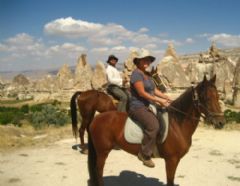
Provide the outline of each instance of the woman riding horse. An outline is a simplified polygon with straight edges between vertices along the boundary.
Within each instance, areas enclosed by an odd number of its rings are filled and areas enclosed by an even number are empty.
[[[129,113],[130,117],[134,120],[140,123],[144,129],[144,137],[142,141],[142,145],[139,153],[138,154],[138,158],[148,167],[154,167],[155,165],[151,159],[152,153],[152,148],[156,140],[156,138],[159,128],[159,122],[156,116],[149,110],[149,106],[151,102],[167,107],[171,101],[170,98],[155,87],[154,83],[146,70],[149,66],[156,58],[150,55],[149,51],[142,49],[134,59],[133,61],[137,68],[133,71],[130,80],[130,86],[131,96],[129,106],[130,106]]]

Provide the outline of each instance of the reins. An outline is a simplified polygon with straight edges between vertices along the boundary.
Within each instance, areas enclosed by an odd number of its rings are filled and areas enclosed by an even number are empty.
[[[193,83],[191,87],[192,89],[193,96],[192,98],[194,107],[200,115],[200,117],[189,116],[189,114],[173,106],[169,105],[168,108],[170,108],[176,111],[177,112],[182,114],[189,118],[193,119],[197,121],[201,121],[204,122],[199,118],[201,117],[205,120],[206,120],[210,117],[220,116],[224,116],[225,115],[221,112],[222,113],[213,112],[209,111],[207,107],[202,103],[200,102],[198,94],[195,87],[194,88]],[[162,81],[160,82],[159,82],[155,79],[158,74],[159,73],[155,73],[151,75],[152,79],[156,86],[164,85]],[[205,111],[204,113],[199,109],[201,108]],[[163,99],[165,99],[164,97]]]
[[[177,109],[177,108],[170,105],[169,104],[168,109],[170,107],[172,109],[178,112],[179,113],[180,113],[188,117],[189,118],[193,119],[197,121],[201,121],[203,120],[199,120],[201,119],[196,117],[190,116],[189,117],[188,113],[181,111],[183,110]],[[205,120],[206,117],[200,113],[200,116],[204,117]]]
[[[197,108],[197,112],[201,115],[199,116],[205,119],[203,120],[207,120],[208,117],[220,116],[224,116],[224,115],[221,111],[221,113],[212,112],[207,109],[206,106],[199,101],[198,95],[194,87],[192,87],[193,95],[193,103],[196,110]],[[189,114],[185,112],[184,112],[181,110],[176,108],[176,107],[170,105],[167,107],[169,107],[174,110],[184,115],[197,121],[200,121],[205,122],[203,121],[199,118],[187,115]],[[207,114],[203,114],[200,110],[200,107],[207,112],[205,113]]]
[[[165,84],[161,81],[162,82],[158,82],[154,77],[155,76],[159,77],[157,73],[153,73],[155,74],[151,75],[152,79],[156,86],[164,85]]]

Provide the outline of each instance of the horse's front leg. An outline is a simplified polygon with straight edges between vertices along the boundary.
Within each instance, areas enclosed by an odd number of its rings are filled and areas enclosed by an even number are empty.
[[[174,181],[176,169],[180,160],[180,158],[175,157],[173,158],[165,159],[166,172],[167,180],[167,186],[175,186],[174,183]]]

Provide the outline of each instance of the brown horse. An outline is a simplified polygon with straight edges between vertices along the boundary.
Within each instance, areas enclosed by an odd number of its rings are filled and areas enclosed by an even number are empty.
[[[168,135],[163,145],[159,141],[159,136],[157,137],[156,144],[158,150],[161,158],[165,160],[167,180],[167,186],[173,186],[174,184],[175,171],[181,158],[188,152],[192,142],[192,136],[199,122],[201,116],[204,114],[205,119],[207,119],[217,128],[222,128],[225,122],[225,120],[218,101],[219,101],[218,94],[215,84],[216,76],[214,76],[211,80],[207,80],[206,77],[196,87],[192,87],[186,90],[181,96],[171,103],[168,109],[169,115],[169,126]],[[141,144],[131,144],[126,141],[124,137],[124,128],[125,122],[128,117],[126,113],[115,111],[109,111],[101,114],[95,117],[89,127],[89,143],[88,166],[90,178],[90,184],[93,186],[103,186],[103,170],[106,159],[109,153],[113,148],[116,145],[122,149],[134,155],[137,155],[140,149]]]
[[[71,99],[70,103],[71,113],[72,123],[72,127],[73,135],[77,138],[78,127],[77,126],[77,103],[79,108],[82,119],[81,127],[79,129],[79,135],[81,143],[81,147],[83,150],[83,152],[85,152],[84,137],[85,130],[86,130],[91,122],[94,116],[96,111],[101,112],[99,113],[104,112],[112,110],[116,110],[116,107],[111,97],[103,92],[95,90],[90,90],[82,92],[79,91],[75,93],[74,94]]]

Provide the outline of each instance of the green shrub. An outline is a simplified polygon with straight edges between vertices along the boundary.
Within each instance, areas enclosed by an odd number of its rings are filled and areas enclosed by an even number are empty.
[[[45,117],[43,113],[41,112],[34,112],[32,116],[31,122],[32,120],[32,126],[36,129],[40,129],[46,126],[45,119]]]
[[[29,105],[25,104],[27,105],[23,105],[20,109],[20,111],[24,113],[28,113],[29,111]]]
[[[61,104],[61,102],[57,100],[54,100],[52,104],[52,105],[57,106]]]
[[[14,113],[12,112],[1,112],[0,115],[0,123],[4,125],[11,123],[14,117]]]
[[[236,112],[229,109],[228,109],[224,111],[224,115],[227,122],[233,122],[240,123],[240,112]]]
[[[60,103],[56,101],[54,104],[42,104],[34,105],[30,107],[27,104],[22,106],[21,108],[7,107],[0,107],[0,124],[4,125],[9,124],[13,124],[17,126],[21,126],[21,122],[24,118],[25,119],[29,120],[34,128],[39,129],[48,126],[52,125],[55,126],[62,126],[66,124],[70,119],[69,115],[57,107],[58,105],[59,107]]]
[[[21,124],[21,120],[24,119],[24,113],[22,112],[1,112],[0,115],[0,124],[4,125],[12,123],[13,124],[17,126],[20,126]]]
[[[0,107],[0,112],[17,112],[20,110],[18,108],[12,107],[6,107],[2,106],[4,107]]]
[[[15,112],[12,120],[12,124],[14,124],[16,126],[21,126],[22,125],[21,121],[25,118],[24,113],[25,112],[16,112],[16,114]]]
[[[33,105],[28,109],[32,112],[34,112],[41,111],[44,104],[38,104],[37,105]]]
[[[57,126],[61,126],[65,125],[68,121],[69,119],[68,115],[64,112],[60,110],[56,107],[53,105],[49,104],[47,105],[43,105],[41,111],[34,112],[32,115],[32,124],[34,128],[38,129],[43,127],[52,125]]]

